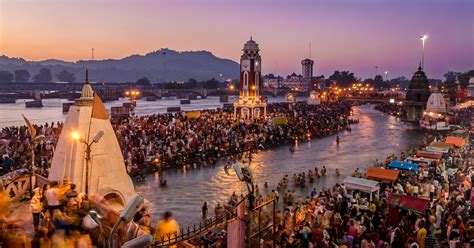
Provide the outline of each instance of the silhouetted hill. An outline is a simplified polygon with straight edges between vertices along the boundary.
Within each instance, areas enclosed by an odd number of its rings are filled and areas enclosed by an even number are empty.
[[[92,60],[80,60],[76,62],[69,62],[55,59],[51,59],[40,61],[27,61],[21,58],[16,58],[4,56],[0,56],[0,70],[6,70],[12,72],[18,69],[24,69],[29,71],[32,77],[39,72],[40,68],[47,68],[51,70],[53,77],[53,81],[57,80],[55,75],[63,69],[74,73],[77,81],[82,81],[84,77],[84,69],[88,67],[91,81],[100,82],[133,82],[142,77],[147,77],[153,82],[163,82],[164,61],[165,67],[166,81],[185,81],[191,78],[198,80],[206,80],[211,78],[215,78],[222,81],[231,78],[237,78],[239,74],[239,64],[231,60],[219,58],[207,51],[188,51],[180,52],[168,49],[160,49],[160,50],[148,53],[145,55],[133,55],[120,59]]]

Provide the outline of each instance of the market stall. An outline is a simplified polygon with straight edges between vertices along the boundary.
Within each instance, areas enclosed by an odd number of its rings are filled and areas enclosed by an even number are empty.
[[[431,152],[427,151],[417,150],[416,155],[416,156],[420,158],[424,158],[437,161],[442,158],[442,153],[438,152]]]
[[[382,182],[386,182],[391,183],[395,181],[398,177],[400,171],[396,170],[390,170],[382,168],[376,167],[371,167],[367,169],[366,175],[367,179]]]
[[[454,145],[456,147],[463,147],[465,144],[465,139],[457,137],[452,136],[448,136],[445,143]]]
[[[393,161],[389,163],[389,168],[393,170],[402,170],[417,173],[419,169],[419,165],[417,164],[405,162],[397,161]]]
[[[379,183],[376,181],[364,179],[363,178],[351,177],[350,176],[345,178],[343,182],[346,187],[347,191],[358,191],[366,193],[370,195],[369,198],[370,202],[372,199],[372,195],[375,193],[378,198],[379,190],[380,190]]]
[[[389,199],[389,212],[387,221],[390,225],[394,225],[400,222],[400,209],[410,211],[423,215],[428,207],[429,209],[430,204],[429,200],[411,196],[405,195],[400,195],[392,194]]]

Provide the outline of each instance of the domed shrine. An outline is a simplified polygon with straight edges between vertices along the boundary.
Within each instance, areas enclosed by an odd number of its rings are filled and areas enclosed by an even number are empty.
[[[431,93],[429,87],[429,83],[427,77],[420,66],[413,76],[410,82],[406,96],[406,100],[405,104],[406,112],[407,112],[406,121],[418,123],[420,120],[426,107],[426,104]]]
[[[474,99],[474,77],[471,77],[469,81],[469,83],[467,87],[467,97],[473,99]]]
[[[423,116],[420,122],[420,125],[422,128],[434,130],[449,130],[448,119],[446,116],[447,109],[447,105],[444,97],[441,93],[435,92],[430,95],[430,96],[426,104],[426,111],[424,111]]]
[[[431,112],[435,113],[442,114],[446,113],[447,109],[446,101],[445,100],[442,94],[437,92],[435,92],[431,94],[426,104],[426,112]]]

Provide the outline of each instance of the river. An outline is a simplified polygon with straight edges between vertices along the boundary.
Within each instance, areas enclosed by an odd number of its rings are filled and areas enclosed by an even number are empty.
[[[255,154],[251,164],[255,181],[258,185],[261,193],[269,193],[263,187],[264,182],[268,182],[269,190],[276,187],[279,180],[287,173],[290,177],[295,173],[307,172],[310,168],[326,166],[328,172],[326,176],[316,180],[314,184],[304,189],[296,188],[297,193],[302,196],[307,196],[313,187],[319,190],[325,187],[330,187],[352,173],[356,167],[363,169],[371,165],[373,160],[377,159],[381,160],[392,154],[399,155],[400,151],[414,145],[418,145],[421,141],[423,134],[417,131],[407,130],[399,119],[374,110],[372,105],[353,107],[354,117],[361,121],[357,124],[352,126],[352,132],[346,132],[340,133],[340,144],[336,145],[335,136],[318,139],[300,141],[294,153],[290,152],[287,146],[277,148]],[[184,169],[171,169],[161,172],[168,182],[168,187],[162,188],[158,187],[159,173],[150,174],[145,182],[135,182],[136,191],[151,202],[146,206],[156,221],[165,211],[172,211],[178,222],[183,226],[187,224],[197,223],[200,219],[202,203],[206,200],[210,206],[209,214],[213,215],[213,209],[217,202],[226,203],[234,190],[238,195],[246,193],[245,185],[238,180],[235,174],[226,175],[221,164],[212,167]],[[48,121],[63,121],[67,115],[62,113],[62,103],[67,100],[55,99],[44,99],[44,108],[34,108],[26,109],[22,99],[13,104],[0,104],[0,127],[25,124],[20,114],[25,114],[33,123],[42,124]],[[136,111],[137,115],[142,115],[165,112],[167,107],[174,106],[180,106],[179,99],[164,99],[154,102],[148,102],[144,100],[138,100]],[[207,99],[193,100],[191,105],[181,105],[182,110],[213,109],[222,107],[218,97],[208,97]],[[121,106],[123,102],[127,102],[127,98],[123,98],[118,101],[107,102],[106,107]],[[285,100],[281,98],[269,98],[269,102],[280,102]],[[339,168],[341,175],[336,177],[335,168]],[[296,100],[306,100],[302,98]]]
[[[316,166],[321,169],[324,164],[328,170],[327,175],[316,180],[314,184],[304,189],[294,188],[300,196],[307,196],[313,187],[319,190],[333,186],[336,182],[340,182],[347,176],[352,174],[356,167],[363,169],[371,165],[374,159],[381,160],[392,154],[399,156],[400,152],[409,146],[420,145],[423,136],[421,132],[405,129],[403,123],[395,117],[384,114],[373,109],[373,105],[354,107],[354,117],[361,121],[357,124],[352,126],[352,132],[346,132],[340,133],[340,144],[336,145],[335,136],[318,139],[300,141],[294,153],[290,152],[287,146],[257,153],[253,157],[251,165],[255,182],[258,186],[261,193],[269,193],[270,189],[275,188],[280,179],[287,173],[290,177],[295,173],[306,172]],[[224,172],[222,164],[211,167],[184,169],[172,169],[163,171],[162,174],[168,182],[168,187],[160,188],[158,184],[160,175],[158,173],[150,174],[145,182],[135,183],[136,191],[150,201],[147,207],[155,220],[166,211],[172,211],[177,221],[182,226],[199,222],[201,214],[201,206],[205,200],[210,206],[209,213],[213,216],[213,208],[219,200],[222,203],[226,203],[234,190],[238,195],[246,193],[245,185],[239,181],[233,172],[229,175]],[[339,168],[341,174],[338,178],[335,174],[335,168]],[[268,182],[269,187],[266,191],[263,186],[264,182]]]
[[[11,126],[16,126],[25,124],[21,114],[23,114],[32,122],[36,124],[44,124],[45,122],[58,121],[64,121],[67,115],[62,113],[62,104],[69,101],[65,99],[43,99],[43,108],[25,108],[25,101],[30,101],[21,99],[12,104],[0,104],[0,128]],[[139,116],[166,112],[167,108],[170,107],[180,106],[183,111],[206,109],[215,109],[223,106],[218,97],[209,96],[205,99],[192,100],[190,104],[184,105],[180,105],[180,99],[172,98],[165,98],[153,102],[142,99],[137,100],[137,106],[135,113]],[[114,106],[121,106],[125,102],[129,102],[128,98],[120,98],[119,100],[107,102],[105,104],[108,109]],[[269,97],[268,100],[271,103],[284,101],[284,97]],[[229,102],[233,102],[233,96],[229,97]],[[298,101],[306,100],[306,98],[297,98]]]

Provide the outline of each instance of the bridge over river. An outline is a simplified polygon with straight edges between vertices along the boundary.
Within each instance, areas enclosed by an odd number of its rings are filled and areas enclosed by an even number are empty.
[[[223,89],[207,89],[203,88],[181,89],[167,89],[163,88],[158,85],[140,85],[125,83],[103,84],[105,83],[93,83],[93,88],[104,101],[114,100],[126,95],[125,93],[131,89],[138,89],[143,97],[154,97],[158,98],[165,97],[176,97],[185,98],[198,96],[204,98],[208,96],[233,95],[239,94],[237,90]],[[39,92],[42,98],[52,98],[73,99],[78,97],[84,83],[7,83],[5,84],[0,84],[0,98],[13,100],[22,99],[27,99],[34,98]],[[261,95],[277,96],[285,93],[283,90],[272,89],[274,90],[263,90]]]

